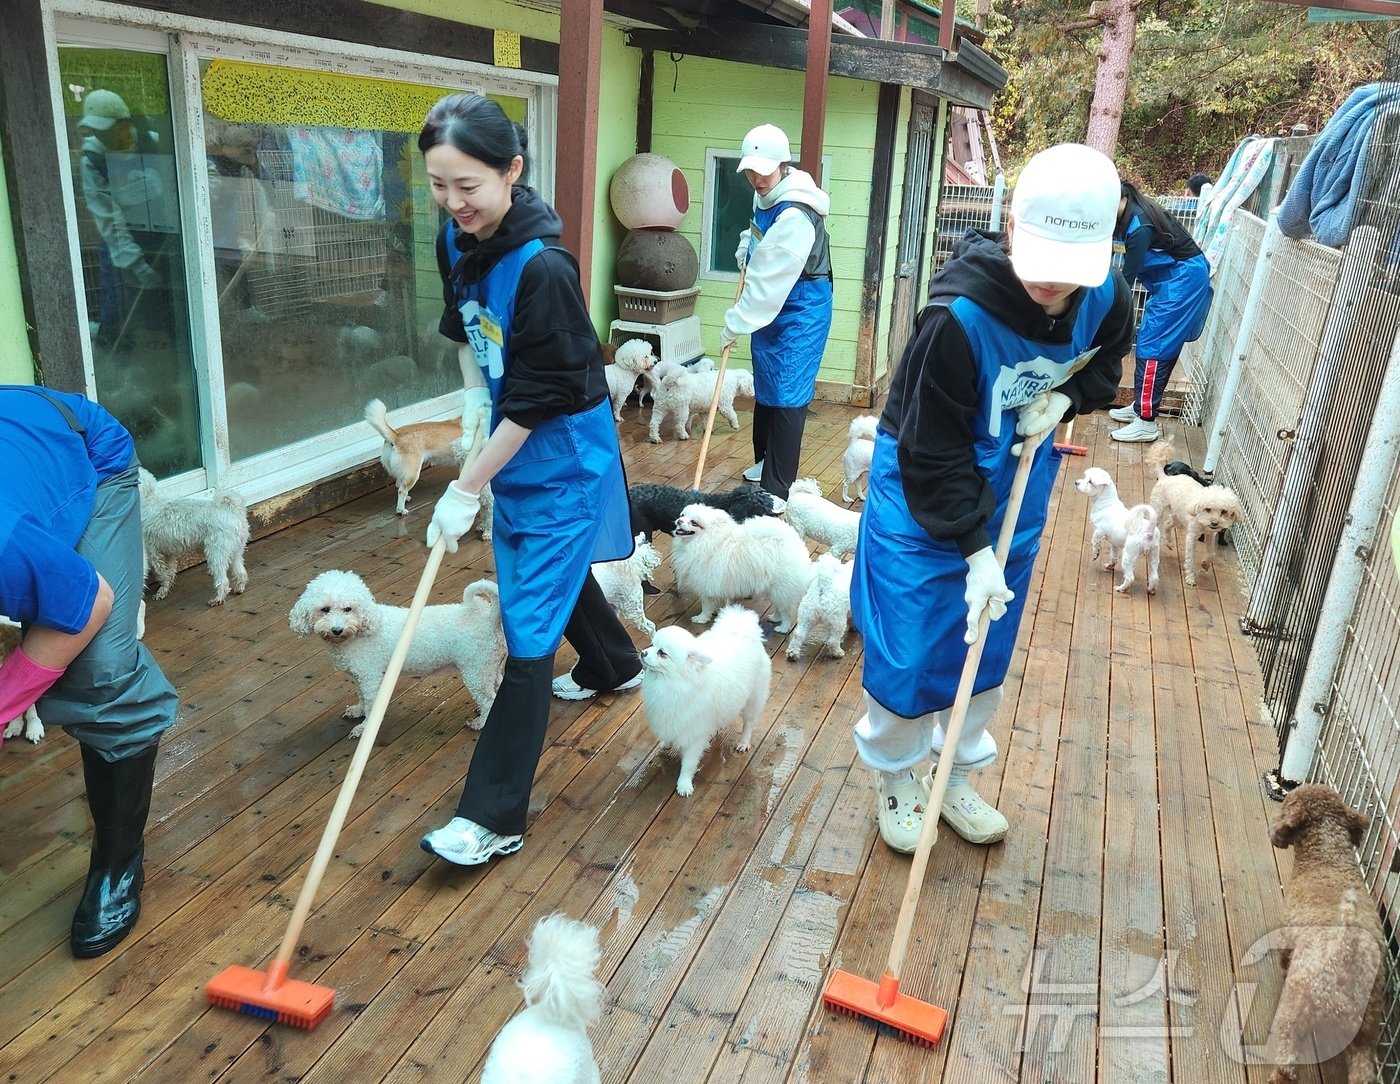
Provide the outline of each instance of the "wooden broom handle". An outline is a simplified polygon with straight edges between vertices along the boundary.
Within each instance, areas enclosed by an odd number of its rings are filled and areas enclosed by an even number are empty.
[[[968,650],[944,736],[943,752],[940,756],[925,809],[923,825],[914,855],[890,950],[886,974],[897,979],[900,974],[912,932],[912,927],[943,802],[988,632],[990,618],[985,608],[979,619],[978,639]],[[1025,438],[995,551],[999,565],[1004,569],[1015,532],[1030,473],[1038,446],[1052,431]]]
[[[733,343],[723,346],[714,390],[703,434],[692,489],[699,489],[718,405],[722,391],[723,380]],[[747,267],[741,269],[735,297],[736,304],[743,291]]]

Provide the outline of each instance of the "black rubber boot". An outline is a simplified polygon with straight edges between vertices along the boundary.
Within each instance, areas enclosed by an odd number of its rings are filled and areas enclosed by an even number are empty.
[[[125,938],[136,924],[140,911],[140,894],[143,883],[144,831],[150,807],[157,747],[156,743],[137,754],[111,763],[88,745],[80,745],[89,807],[94,821],[94,835],[86,887],[71,924],[71,950],[76,959],[102,956]]]

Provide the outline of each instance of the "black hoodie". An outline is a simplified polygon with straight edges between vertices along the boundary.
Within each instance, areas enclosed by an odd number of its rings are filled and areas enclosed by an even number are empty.
[[[510,332],[510,364],[496,404],[498,413],[529,430],[556,416],[578,413],[601,402],[608,394],[600,346],[582,294],[576,260],[558,244],[563,224],[554,210],[530,187],[515,185],[512,190],[512,205],[494,233],[482,242],[458,230],[456,251],[449,254],[446,225],[437,237],[436,248],[445,306],[439,325],[440,333],[456,342],[467,342],[457,301],[457,285],[478,282],[507,253],[537,238],[547,246],[524,265],[517,290],[513,322]]]
[[[929,301],[917,318],[915,331],[896,370],[879,425],[896,439],[905,499],[913,517],[934,539],[955,541],[964,557],[991,545],[986,526],[996,510],[996,494],[976,465],[974,421],[978,413],[980,368],[962,326],[947,306],[958,297],[967,297],[1020,336],[1053,344],[1069,343],[1084,291],[1075,292],[1064,315],[1052,318],[1027,293],[1012,269],[1003,234],[971,230],[956,244],[951,259],[930,283]],[[1056,389],[1071,399],[1067,418],[1108,405],[1117,395],[1124,356],[1133,342],[1133,308],[1129,286],[1114,271],[1115,298],[1093,341],[1100,348],[1089,363]]]

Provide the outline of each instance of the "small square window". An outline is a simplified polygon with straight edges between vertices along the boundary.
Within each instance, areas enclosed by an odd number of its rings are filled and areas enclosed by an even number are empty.
[[[706,167],[700,257],[702,278],[737,280],[739,271],[734,255],[739,243],[739,236],[751,224],[753,207],[753,189],[745,176],[737,171],[740,157],[727,150],[709,148],[706,152]],[[826,190],[831,159],[830,155],[823,155],[821,187]]]

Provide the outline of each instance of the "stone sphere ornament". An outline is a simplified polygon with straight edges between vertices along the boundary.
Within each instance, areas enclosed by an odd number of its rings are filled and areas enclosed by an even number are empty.
[[[675,230],[688,211],[690,201],[685,176],[671,160],[661,155],[642,153],[633,156],[622,163],[611,178],[609,193],[611,206],[616,217],[628,229]]]
[[[616,262],[617,284],[628,288],[662,292],[688,289],[694,285],[698,277],[699,261],[695,248],[686,236],[669,230],[634,229],[629,231],[619,247]]]

